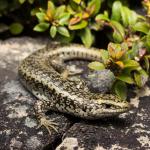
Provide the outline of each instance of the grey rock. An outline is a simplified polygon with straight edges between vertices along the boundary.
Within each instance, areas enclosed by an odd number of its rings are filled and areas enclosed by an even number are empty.
[[[20,83],[18,78],[17,71],[18,65],[21,60],[31,53],[36,50],[44,47],[48,41],[47,39],[43,39],[39,38],[35,39],[27,37],[23,37],[21,38],[12,38],[5,41],[0,41],[0,103],[0,149],[5,150],[36,150],[40,150],[46,147],[50,149],[54,149],[55,145],[61,138],[64,132],[70,127],[70,122],[63,114],[53,113],[47,116],[51,119],[55,119],[58,124],[59,124],[58,129],[58,133],[53,131],[51,137],[44,127],[37,129],[38,123],[35,116],[33,108],[34,103],[36,100]]]
[[[114,75],[112,71],[111,73],[111,71],[107,69],[103,69],[103,70],[96,71],[92,71],[88,70],[86,74],[85,73],[83,77],[85,78],[85,82],[86,82],[89,89],[94,92],[101,93],[105,93],[110,92],[111,89],[113,84],[115,81],[116,80]]]
[[[130,103],[133,103],[134,109],[127,113],[122,114],[119,117],[107,118],[94,121],[89,121],[81,119],[58,113],[49,113],[48,116],[50,118],[54,118],[59,125],[58,133],[52,131],[52,135],[50,136],[45,128],[36,129],[38,123],[35,116],[33,109],[34,102],[36,101],[36,98],[32,96],[29,92],[24,89],[20,83],[17,74],[17,68],[20,61],[28,55],[34,51],[45,46],[48,41],[47,39],[37,38],[21,37],[23,38],[12,38],[5,41],[0,41],[0,150],[39,150],[44,149],[55,150],[146,150],[150,149],[150,108],[149,110],[150,102],[150,82],[146,85],[144,89],[138,90],[131,88],[129,94]]]

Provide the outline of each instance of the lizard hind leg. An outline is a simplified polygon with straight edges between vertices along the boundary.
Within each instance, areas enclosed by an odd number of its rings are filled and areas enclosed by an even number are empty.
[[[48,119],[45,114],[45,112],[49,109],[48,105],[45,105],[45,101],[37,101],[34,105],[34,107],[35,113],[39,122],[39,124],[37,128],[41,128],[39,127],[44,126],[48,131],[51,136],[51,130],[53,130],[57,132],[59,131],[57,129],[58,123],[54,122],[54,119]]]
[[[82,73],[83,71],[83,70],[78,68],[74,65],[68,66],[65,64],[63,58],[59,57],[57,57],[53,58],[50,62],[50,63],[56,71],[60,73],[61,77],[65,80],[66,79],[70,76],[78,75]]]

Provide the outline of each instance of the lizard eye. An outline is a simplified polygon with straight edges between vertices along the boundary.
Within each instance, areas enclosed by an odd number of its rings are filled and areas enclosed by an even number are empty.
[[[115,109],[120,107],[118,106],[117,106],[110,104],[105,104],[103,107],[103,108],[108,109]]]
[[[102,108],[108,109],[112,107],[111,104],[103,104]]]

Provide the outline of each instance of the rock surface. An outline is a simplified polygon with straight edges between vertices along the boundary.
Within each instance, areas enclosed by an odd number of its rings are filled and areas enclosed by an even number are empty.
[[[48,117],[53,118],[59,123],[59,128],[58,133],[52,131],[52,135],[50,136],[45,128],[36,129],[38,125],[33,109],[33,105],[36,99],[28,92],[23,88],[18,79],[17,70],[19,62],[29,54],[34,51],[43,47],[44,47],[48,40],[44,39],[43,40],[39,39],[34,39],[25,37],[23,38],[14,38],[3,41],[0,42],[0,149],[5,150],[12,150],[16,149],[23,150],[40,150],[47,146],[50,149],[55,149],[55,147],[60,141],[63,134],[69,127],[71,122],[64,116],[54,113]]]
[[[108,69],[104,69],[102,70],[96,71],[98,70],[91,71],[91,70],[87,72],[84,74],[83,75],[87,84],[88,88],[92,91],[96,93],[106,93],[111,91],[109,90],[111,90],[114,83],[116,79],[115,80],[115,75]]]
[[[29,93],[23,88],[18,79],[17,72],[17,68],[20,61],[32,52],[36,50],[45,46],[48,40],[44,39],[37,38],[35,39],[27,37],[23,37],[21,38],[12,38],[4,41],[0,41],[0,150],[39,150],[44,149],[55,150],[53,149],[60,150],[146,150],[150,149],[150,87],[150,83],[147,84],[143,90],[138,90],[134,92],[130,92],[129,97],[131,102],[134,106],[134,109],[127,113],[118,116],[120,117],[103,119],[95,121],[91,121],[81,120],[76,118],[61,114],[57,113],[52,113],[49,117],[55,119],[59,124],[59,128],[58,133],[52,131],[52,135],[50,136],[45,128],[36,129],[38,124],[35,117],[33,109],[33,104],[36,99]]]

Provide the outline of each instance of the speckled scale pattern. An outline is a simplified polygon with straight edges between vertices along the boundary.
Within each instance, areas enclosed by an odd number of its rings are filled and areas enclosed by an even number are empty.
[[[127,102],[121,100],[116,96],[109,94],[100,94],[92,93],[88,90],[83,90],[87,88],[82,85],[81,88],[77,82],[68,80],[68,79],[64,80],[58,72],[51,66],[49,62],[54,58],[58,57],[64,60],[76,59],[97,60],[101,60],[100,54],[99,50],[93,48],[89,49],[82,46],[74,44],[70,45],[63,45],[56,43],[54,43],[41,50],[35,52],[25,59],[22,62],[19,67],[19,74],[21,81],[25,87],[39,99],[38,107],[36,104],[36,109],[37,117],[40,113],[45,112],[50,109],[53,110],[74,115],[80,117],[88,119],[95,119],[107,116],[111,116],[122,113],[128,110],[130,106]]]

